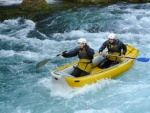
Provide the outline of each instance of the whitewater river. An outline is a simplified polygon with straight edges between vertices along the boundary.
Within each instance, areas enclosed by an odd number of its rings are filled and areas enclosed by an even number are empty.
[[[52,11],[42,15],[39,15],[40,19],[36,22],[29,19],[21,18],[21,17],[0,21],[0,113],[150,113],[150,76],[149,72],[150,66],[150,62],[143,62],[135,61],[133,68],[114,79],[102,80],[95,84],[85,86],[85,87],[77,89],[72,89],[68,86],[64,84],[60,85],[52,84],[51,80],[51,76],[49,71],[72,61],[78,58],[66,59],[62,57],[58,57],[48,63],[44,66],[37,70],[35,68],[36,63],[46,58],[50,58],[56,55],[60,52],[68,49],[77,44],[77,39],[83,37],[87,39],[88,43],[95,51],[96,54],[100,46],[106,40],[109,33],[114,31],[117,35],[117,38],[121,40],[125,43],[131,45],[139,50],[139,57],[145,57],[150,58],[150,4],[129,4],[121,3],[119,4],[102,7],[98,5],[83,5],[75,4],[68,8],[64,3],[63,10]],[[1,0],[0,5],[8,5],[21,3],[21,0],[10,0],[10,3],[5,0]],[[57,3],[54,2],[55,6],[63,4],[57,1]]]

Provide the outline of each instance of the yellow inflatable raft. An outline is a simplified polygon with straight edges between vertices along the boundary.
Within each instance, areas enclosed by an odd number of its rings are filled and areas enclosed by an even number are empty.
[[[138,54],[139,51],[131,46],[130,45],[126,45],[127,47],[126,57],[129,57],[127,58],[121,58],[121,62],[118,64],[109,68],[105,69],[101,69],[97,67],[99,63],[103,60],[103,57],[96,54],[92,62],[93,64],[93,68],[90,75],[85,76],[76,78],[72,76],[71,75],[72,71],[73,71],[75,66],[77,65],[78,61],[74,62],[71,63],[64,66],[60,67],[55,70],[50,72],[52,77],[52,81],[56,83],[61,84],[67,83],[70,87],[74,88],[77,87],[81,87],[85,85],[86,84],[91,84],[96,82],[101,79],[112,78],[113,78],[121,74],[126,71],[132,67],[135,59],[132,58],[137,58]]]

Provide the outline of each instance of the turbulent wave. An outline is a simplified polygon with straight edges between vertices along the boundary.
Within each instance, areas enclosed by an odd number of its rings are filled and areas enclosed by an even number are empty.
[[[11,6],[10,5],[18,4],[22,4],[20,3],[24,0],[0,0],[0,5],[5,6],[9,6],[7,5]],[[46,0],[47,3],[53,4],[57,2],[58,1],[52,0]]]
[[[131,69],[115,79],[102,80],[95,84],[87,85],[82,88],[72,89],[66,84],[60,85],[52,83],[49,71],[77,59],[75,58],[66,59],[62,57],[58,57],[51,61],[41,68],[37,70],[35,68],[36,63],[46,58],[50,58],[65,50],[77,45],[77,39],[83,37],[87,39],[88,43],[95,51],[97,53],[100,46],[106,40],[109,33],[114,32],[116,33],[118,39],[122,40],[124,43],[132,45],[139,50],[139,57],[150,57],[149,48],[150,28],[149,24],[150,20],[150,4],[119,4],[102,7],[93,5],[87,6],[76,4],[77,5],[66,10],[47,13],[46,18],[41,17],[41,19],[37,22],[22,18],[18,18],[10,19],[0,22],[0,99],[0,105],[1,113],[61,113],[81,113],[85,112],[92,113],[134,113],[148,113],[149,111],[150,98],[149,93],[150,93],[149,74],[150,62],[145,63],[137,61]],[[14,0],[15,4],[21,2],[21,0]],[[4,2],[8,3],[6,0]]]

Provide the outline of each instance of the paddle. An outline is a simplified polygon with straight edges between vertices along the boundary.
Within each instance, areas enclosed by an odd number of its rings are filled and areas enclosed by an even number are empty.
[[[141,62],[148,62],[150,59],[148,58],[141,57],[137,58],[127,57],[124,58],[134,59]]]
[[[148,62],[150,59],[150,58],[146,58],[142,57],[138,58],[132,58],[128,57],[131,59],[136,59],[138,61],[144,62]],[[126,58],[128,58],[127,56]]]
[[[150,58],[138,57],[140,58],[127,57],[125,55],[125,58],[134,59],[141,62],[148,62],[150,59]],[[119,56],[108,54],[108,56],[113,56],[120,57],[122,56]]]
[[[47,59],[45,59],[36,64],[35,68],[36,66],[36,70],[37,69],[43,66],[49,61],[61,55],[59,54],[57,54],[57,55]],[[77,46],[75,46],[63,52],[67,52],[79,46],[78,44]]]

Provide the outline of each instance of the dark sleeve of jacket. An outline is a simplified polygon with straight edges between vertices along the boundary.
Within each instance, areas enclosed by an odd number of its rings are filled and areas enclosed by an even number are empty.
[[[93,56],[95,53],[93,49],[91,48],[86,44],[85,47],[86,52],[87,50],[87,54],[93,58]]]
[[[62,56],[66,58],[71,57],[77,56],[79,52],[79,48],[75,49],[69,52],[64,52]]]
[[[105,41],[102,45],[99,50],[99,52],[101,52],[107,47],[108,43],[108,41]]]
[[[122,50],[123,48],[123,53],[125,56],[127,49],[127,48],[125,44],[124,43],[120,41],[121,47]]]

